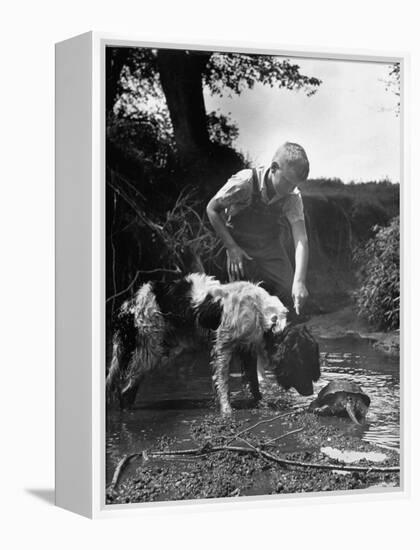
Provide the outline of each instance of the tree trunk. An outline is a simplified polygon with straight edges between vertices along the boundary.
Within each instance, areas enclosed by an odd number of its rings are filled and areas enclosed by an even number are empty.
[[[204,52],[189,52],[181,50],[158,50],[158,65],[162,87],[165,95],[173,127],[180,160],[183,164],[187,164],[203,155],[209,149],[210,143],[203,94],[202,73],[212,53]]]

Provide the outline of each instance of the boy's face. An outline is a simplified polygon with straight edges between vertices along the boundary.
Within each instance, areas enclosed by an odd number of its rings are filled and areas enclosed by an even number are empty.
[[[283,197],[290,193],[298,185],[299,181],[292,166],[285,157],[285,153],[280,152],[272,161],[270,171],[271,181],[278,197]]]

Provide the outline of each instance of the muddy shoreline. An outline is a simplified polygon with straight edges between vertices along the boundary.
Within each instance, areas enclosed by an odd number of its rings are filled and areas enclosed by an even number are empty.
[[[379,455],[377,447],[360,439],[357,435],[346,435],[338,428],[327,424],[325,420],[302,411],[289,414],[286,421],[279,417],[278,411],[268,411],[256,423],[256,428],[237,435],[254,424],[233,419],[223,419],[215,412],[206,416],[203,420],[191,423],[190,433],[194,448],[228,445],[237,447],[266,449],[277,457],[300,462],[337,465],[337,469],[326,470],[292,466],[282,466],[254,454],[226,451],[212,452],[198,457],[172,456],[148,459],[147,454],[133,461],[124,473],[116,487],[107,489],[107,504],[212,498],[275,494],[364,489],[371,487],[399,487],[399,472],[368,472],[370,466],[386,467],[399,465],[399,455],[396,451],[380,449],[381,459],[379,464],[368,459]],[[338,469],[344,463],[327,455],[330,448],[356,452],[369,453],[354,465],[367,467],[366,472],[346,472]],[[182,442],[166,437],[161,439],[147,452],[186,449]],[[276,428],[276,441],[266,434],[265,425],[271,424]],[[343,425],[348,425],[349,420],[343,419]],[[288,452],[288,448],[294,448],[293,452]]]
[[[125,452],[145,454],[132,460],[122,474],[114,488],[108,475],[107,504],[116,504],[213,498],[366,489],[374,487],[399,487],[400,479],[399,472],[369,472],[371,466],[387,468],[399,466],[400,457],[397,448],[385,448],[363,439],[365,427],[356,426],[347,418],[333,420],[308,413],[294,395],[280,395],[268,387],[263,392],[269,399],[257,408],[252,404],[244,405],[244,409],[237,408],[230,419],[223,419],[214,407],[207,405],[201,416],[181,420],[183,428],[142,442],[136,436]],[[388,356],[397,357],[399,350],[399,333],[380,333],[371,331],[367,324],[358,318],[353,307],[347,305],[333,312],[315,316],[306,323],[317,339],[344,339],[349,337],[362,339]],[[326,470],[299,466],[282,465],[269,460],[253,451],[262,449],[279,458],[300,462],[335,465],[337,469]],[[192,448],[209,450],[200,456],[153,456],[154,452],[183,450]],[[338,469],[355,453],[366,453],[353,465],[365,467],[366,471],[349,472]],[[212,447],[231,446],[250,449],[252,453],[227,450],[213,452]],[[133,416],[142,423],[146,420],[141,408]],[[116,427],[123,426],[130,418],[125,416]],[[174,416],[174,426],[181,426]],[[240,401],[236,400],[236,407],[240,406]],[[118,461],[125,456],[121,452]],[[379,456],[381,461],[374,462]]]
[[[365,320],[358,317],[355,306],[351,304],[343,307],[335,311],[313,316],[305,323],[312,332],[316,338],[332,339],[350,336],[368,340],[376,350],[381,351],[391,356],[398,357],[400,350],[400,334],[399,330],[387,332],[374,331]]]

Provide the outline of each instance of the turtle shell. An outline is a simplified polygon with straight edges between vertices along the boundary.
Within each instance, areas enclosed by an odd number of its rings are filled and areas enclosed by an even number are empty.
[[[362,389],[360,385],[355,382],[348,380],[335,380],[332,381],[320,391],[316,400],[319,407],[320,406],[327,405],[340,394],[352,394],[361,398],[367,407],[369,407],[371,401],[369,397]]]

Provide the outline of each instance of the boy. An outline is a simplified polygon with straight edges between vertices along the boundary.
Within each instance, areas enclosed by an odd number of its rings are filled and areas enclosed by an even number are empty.
[[[232,176],[228,181],[210,201],[207,207],[207,212],[210,222],[227,249],[227,267],[230,280],[247,279],[255,282],[262,281],[265,287],[271,294],[275,295],[292,311],[299,315],[308,296],[306,285],[306,278],[308,258],[308,244],[302,200],[297,184],[306,180],[309,172],[309,162],[304,149],[298,144],[286,142],[278,148],[274,155],[270,166],[253,169],[245,169]],[[285,233],[290,223],[295,249],[295,271],[293,269],[285,247]]]

